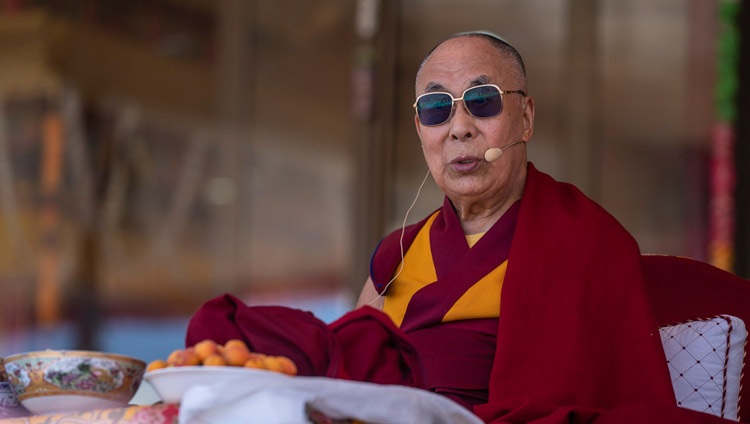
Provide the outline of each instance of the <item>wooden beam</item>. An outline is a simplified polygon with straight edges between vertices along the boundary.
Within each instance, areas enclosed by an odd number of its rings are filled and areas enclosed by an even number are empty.
[[[125,99],[151,109],[159,110],[167,114],[205,122],[215,119],[217,113],[214,99],[216,88],[214,68],[208,63],[182,61],[161,55],[138,42],[85,25],[70,26],[58,20],[51,31],[51,63],[64,79],[74,85],[84,97]]]

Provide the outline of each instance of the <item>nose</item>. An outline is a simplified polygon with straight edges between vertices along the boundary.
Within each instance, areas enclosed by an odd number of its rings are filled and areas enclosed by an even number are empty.
[[[452,140],[459,141],[467,141],[476,137],[477,133],[477,129],[474,122],[474,118],[467,110],[462,100],[455,105],[455,110],[449,124],[450,126],[450,133],[449,135]]]

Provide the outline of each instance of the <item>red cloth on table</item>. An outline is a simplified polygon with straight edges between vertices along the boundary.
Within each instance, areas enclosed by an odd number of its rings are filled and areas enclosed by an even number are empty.
[[[473,409],[487,423],[571,423],[672,422],[719,423],[727,421],[676,407],[663,350],[645,289],[638,245],[614,218],[571,185],[556,182],[529,164],[527,181],[518,216],[503,288],[495,357],[490,379],[489,402]],[[192,317],[185,342],[188,346],[208,337],[222,343],[230,338],[243,338],[258,352],[290,356],[304,374],[419,386],[422,380],[419,359],[407,335],[395,327],[385,315],[368,307],[349,313],[327,327],[310,314],[279,307],[248,308],[232,297],[225,296],[207,303]]]

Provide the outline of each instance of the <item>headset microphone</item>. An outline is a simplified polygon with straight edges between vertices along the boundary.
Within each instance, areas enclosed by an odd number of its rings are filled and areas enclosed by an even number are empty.
[[[513,143],[512,143],[501,148],[490,148],[485,152],[484,157],[487,162],[493,162],[499,159],[502,155],[504,150],[510,147],[524,142],[522,141],[518,141]]]

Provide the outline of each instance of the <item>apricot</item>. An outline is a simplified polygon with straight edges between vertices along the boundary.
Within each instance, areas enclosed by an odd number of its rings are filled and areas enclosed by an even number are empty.
[[[227,348],[237,346],[235,347],[240,347],[248,351],[250,351],[250,350],[244,341],[239,339],[232,339],[228,341],[223,345],[225,349]]]
[[[282,369],[281,361],[278,359],[281,357],[273,356],[269,356],[264,359],[265,367],[268,370],[278,372],[282,372],[283,367]]]
[[[225,366],[228,364],[227,363],[223,356],[217,353],[218,354],[214,354],[210,355],[203,360],[203,365],[206,366]]]
[[[265,355],[251,353],[250,355],[243,365],[246,368],[265,369]]]
[[[290,359],[286,357],[282,356],[277,356],[276,360],[280,369],[282,373],[289,375],[296,375],[298,370],[295,363]]]
[[[210,356],[219,354],[218,344],[212,340],[207,339],[195,344],[194,349],[200,360],[205,362],[206,358]]]
[[[233,366],[243,366],[247,359],[249,358],[250,354],[249,350],[245,346],[244,348],[236,345],[232,346],[225,347],[223,354],[223,357],[226,361],[228,365]]]
[[[183,354],[181,349],[177,349],[170,353],[170,354],[167,358],[166,363],[170,366],[174,366],[174,365],[177,361],[179,356]]]
[[[164,368],[168,367],[166,361],[160,359],[156,359],[158,360],[151,361],[148,365],[146,369],[146,372]]]
[[[168,366],[191,366],[200,365],[200,359],[194,349],[188,348],[183,350],[179,349],[172,352],[168,357],[166,362]]]
[[[263,361],[263,368],[267,370],[283,373],[289,375],[297,375],[297,368],[295,363],[290,359],[286,357],[282,356],[264,356]]]

